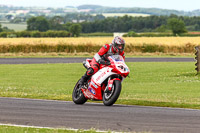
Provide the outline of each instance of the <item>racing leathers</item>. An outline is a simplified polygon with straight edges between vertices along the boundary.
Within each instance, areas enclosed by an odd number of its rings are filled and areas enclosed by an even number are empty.
[[[84,83],[85,82],[94,74],[99,70],[100,66],[100,64],[107,65],[111,64],[110,63],[108,59],[108,56],[115,55],[120,55],[125,59],[124,51],[120,51],[116,52],[113,47],[113,44],[106,44],[97,52],[99,53],[96,53],[92,60],[91,65],[91,66],[82,77],[79,82],[79,84],[83,85]]]

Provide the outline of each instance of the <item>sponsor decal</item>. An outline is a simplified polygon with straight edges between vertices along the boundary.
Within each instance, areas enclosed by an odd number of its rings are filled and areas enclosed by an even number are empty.
[[[120,65],[124,65],[124,63],[122,62],[118,62],[115,64]]]
[[[94,84],[96,83],[92,82],[90,83],[96,88],[98,88],[98,86]]]
[[[91,93],[95,95],[96,93],[96,92],[93,88],[89,87],[88,89]]]
[[[103,72],[97,79],[98,82],[106,73],[107,72]]]

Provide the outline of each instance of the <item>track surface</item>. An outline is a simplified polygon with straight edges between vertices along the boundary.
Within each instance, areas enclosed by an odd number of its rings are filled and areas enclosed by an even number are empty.
[[[0,58],[0,64],[35,64],[52,63],[79,63],[83,62],[86,58]],[[196,60],[193,58],[143,58],[137,57],[139,58],[126,58],[126,62],[193,62]]]
[[[60,101],[44,100],[23,99],[9,98],[0,98],[0,123],[5,124],[13,124],[34,126],[55,127],[59,127],[81,129],[87,129],[94,128],[102,130],[126,131],[145,131],[158,132],[181,133],[200,133],[200,110],[185,109],[171,108],[147,107],[141,106],[134,106],[114,105],[110,107],[107,107],[102,104],[97,104],[87,103],[83,105],[76,105],[71,102]]]

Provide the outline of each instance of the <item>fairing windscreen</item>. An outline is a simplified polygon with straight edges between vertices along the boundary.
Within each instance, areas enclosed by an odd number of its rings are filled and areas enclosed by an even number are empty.
[[[111,58],[116,61],[123,61],[124,63],[124,60],[122,56],[120,55],[112,55]]]

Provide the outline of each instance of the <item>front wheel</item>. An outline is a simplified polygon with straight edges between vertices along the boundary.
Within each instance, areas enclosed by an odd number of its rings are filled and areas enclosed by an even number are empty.
[[[111,91],[109,92],[104,93],[103,96],[103,101],[104,105],[109,106],[113,105],[115,103],[119,96],[121,91],[121,81],[117,80],[116,80],[112,83],[114,83]]]
[[[77,104],[84,104],[87,100],[84,95],[82,91],[80,86],[79,81],[78,81],[75,86],[73,90],[72,97],[74,103]]]

